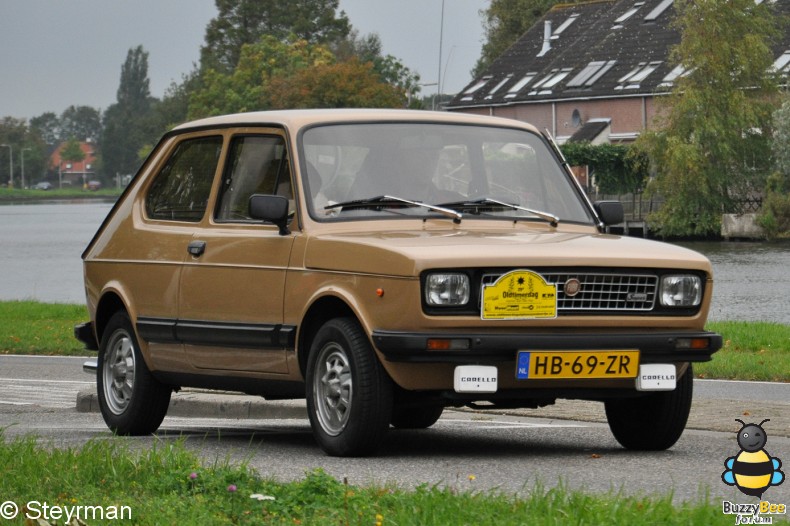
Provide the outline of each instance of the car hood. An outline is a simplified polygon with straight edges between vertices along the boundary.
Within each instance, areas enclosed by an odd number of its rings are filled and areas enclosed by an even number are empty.
[[[506,267],[511,268],[588,266],[603,267],[658,268],[678,268],[710,272],[711,266],[707,258],[691,250],[670,244],[637,238],[600,234],[570,233],[502,232],[458,230],[454,231],[392,231],[366,235],[351,233],[320,234],[309,239],[306,247],[305,264],[307,268],[370,274],[401,276],[416,276],[424,270],[434,268],[461,268]]]

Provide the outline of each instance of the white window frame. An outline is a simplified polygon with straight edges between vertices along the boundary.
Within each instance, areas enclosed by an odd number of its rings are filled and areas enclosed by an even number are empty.
[[[674,0],[663,0],[659,5],[655,7],[652,11],[645,16],[644,21],[647,22],[652,22],[656,20],[664,11],[673,4]]]
[[[529,72],[510,88],[505,98],[513,98],[525,87],[537,76],[537,72]]]

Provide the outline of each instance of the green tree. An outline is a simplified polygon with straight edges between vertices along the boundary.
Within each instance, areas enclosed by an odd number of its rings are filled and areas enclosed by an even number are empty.
[[[54,112],[47,112],[31,119],[29,124],[32,131],[38,134],[45,143],[53,147],[61,142],[61,125],[60,120]]]
[[[59,120],[60,126],[60,140],[74,137],[84,141],[88,139],[98,139],[101,134],[101,115],[98,109],[88,106],[74,106],[72,105],[62,113]]]
[[[635,194],[640,192],[644,189],[648,175],[645,158],[638,152],[632,152],[630,146],[609,144],[593,145],[588,142],[567,142],[560,148],[571,166],[589,166],[598,188],[604,194]]]
[[[143,145],[138,151],[138,158],[142,163],[153,148],[156,140],[175,126],[188,120],[189,102],[191,94],[199,89],[200,81],[199,73],[195,69],[192,73],[183,75],[180,83],[172,82],[165,91],[161,100],[154,100],[152,106],[152,129],[158,131],[151,136],[150,142]]]
[[[405,106],[406,98],[403,90],[393,85],[381,81],[380,75],[376,72],[370,62],[362,63],[355,59],[345,62],[330,64],[322,64],[312,68],[302,68],[291,75],[274,78],[270,85],[272,109],[301,108],[331,108],[354,107],[396,108]]]
[[[677,80],[673,93],[667,98],[660,129],[640,136],[638,144],[651,158],[656,175],[651,188],[665,198],[664,205],[651,219],[662,236],[706,236],[719,234],[722,212],[736,212],[736,201],[762,188],[770,163],[770,137],[772,110],[777,91],[776,83],[768,72],[773,60],[770,43],[777,34],[777,20],[768,1],[756,6],[754,0],[676,0],[675,5],[677,16],[675,23],[681,33],[681,43],[672,50],[671,62],[684,65],[689,74]]]
[[[80,141],[75,138],[72,138],[68,141],[67,141],[61,150],[60,155],[64,161],[73,162],[82,162],[85,158],[85,154],[82,149]]]
[[[764,193],[763,205],[759,215],[758,220],[769,238],[785,238],[790,237],[790,96],[785,95],[783,104],[774,114],[774,130],[771,144],[775,162],[775,170],[768,179]]]
[[[229,74],[210,69],[203,72],[199,88],[190,94],[189,105],[189,118],[193,119],[207,116],[241,112],[266,110],[272,107],[269,88],[272,79],[279,76],[289,76],[301,69],[314,68],[320,65],[334,63],[334,57],[327,47],[300,40],[289,44],[271,36],[265,36],[255,44],[242,46],[238,66]]]
[[[206,29],[205,44],[201,50],[201,70],[210,69],[223,73],[231,73],[240,62],[243,45],[255,44],[265,35],[284,41],[295,35],[298,39],[313,43],[329,43],[345,38],[350,30],[350,24],[344,12],[337,13],[339,0],[215,0],[219,15],[210,21]]]
[[[138,153],[142,146],[152,142],[159,131],[152,108],[155,101],[150,94],[148,74],[148,54],[141,45],[128,51],[126,60],[122,66],[120,82],[117,94],[117,102],[109,107],[104,114],[103,131],[100,143],[103,163],[103,170],[107,176],[113,177],[117,174],[130,174],[135,172],[140,164]]]
[[[485,40],[482,47],[481,56],[478,60],[472,72],[472,77],[478,77],[500,56],[512,45],[552,7],[563,0],[491,0],[489,8],[479,11],[484,20]]]
[[[416,97],[419,92],[419,84],[420,76],[408,68],[397,58],[389,54],[383,55],[383,47],[379,35],[374,33],[359,38],[357,30],[352,30],[347,38],[334,44],[332,48],[335,56],[341,62],[357,59],[360,63],[371,63],[374,71],[380,75],[382,81],[401,88],[409,97]]]
[[[72,105],[58,116],[53,112],[47,112],[30,120],[29,124],[31,131],[37,133],[45,143],[53,147],[73,137],[82,140],[92,139],[96,140],[101,136],[102,128],[101,112],[97,109],[89,106],[76,106]]]
[[[9,168],[10,155],[13,151],[13,177],[15,186],[19,186],[21,182],[23,155],[24,157],[25,185],[27,185],[32,181],[41,179],[46,170],[46,157],[47,147],[38,130],[28,126],[25,120],[11,117],[5,117],[0,122],[0,144],[10,145],[11,149],[0,146],[0,186],[8,183],[10,179]]]

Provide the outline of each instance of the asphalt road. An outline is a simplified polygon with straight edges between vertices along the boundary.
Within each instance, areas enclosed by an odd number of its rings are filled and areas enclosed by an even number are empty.
[[[757,422],[770,417],[764,427],[768,434],[767,452],[783,460],[785,473],[790,475],[790,384],[695,381],[695,401],[688,429],[672,450],[655,453],[633,453],[620,448],[601,419],[602,410],[599,404],[565,401],[549,408],[500,414],[449,410],[432,429],[415,431],[392,430],[379,457],[358,459],[327,458],[315,444],[301,406],[232,395],[216,398],[200,392],[185,393],[171,410],[156,437],[139,437],[128,439],[135,447],[148,448],[156,441],[185,438],[185,443],[207,462],[229,458],[247,463],[261,474],[283,480],[300,479],[306,472],[320,467],[340,480],[346,476],[351,484],[394,484],[406,488],[440,483],[460,490],[484,491],[495,488],[510,494],[529,492],[539,481],[545,488],[561,484],[596,492],[619,491],[629,494],[672,494],[676,501],[695,500],[708,494],[711,501],[751,502],[755,500],[720,482],[725,459],[738,453],[735,418]],[[94,380],[80,369],[83,359],[0,356],[0,426],[7,438],[34,433],[45,445],[57,447],[78,446],[90,439],[111,437],[98,413],[75,410],[77,392],[94,389]],[[768,489],[763,499],[790,504],[790,482]],[[238,418],[231,406],[247,404],[247,418]],[[269,417],[248,407],[268,406]],[[202,405],[190,401],[201,399]]]

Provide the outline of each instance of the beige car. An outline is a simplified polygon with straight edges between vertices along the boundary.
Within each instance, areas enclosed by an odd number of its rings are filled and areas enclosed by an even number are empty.
[[[350,456],[374,453],[389,428],[427,428],[436,422],[445,407],[466,406],[480,409],[545,406],[560,398],[603,401],[613,435],[627,449],[655,450],[672,447],[684,429],[692,398],[692,362],[707,361],[721,345],[721,336],[703,330],[712,294],[711,264],[702,255],[676,246],[604,233],[607,225],[622,222],[622,206],[615,202],[590,203],[567,170],[554,144],[530,125],[517,121],[450,113],[365,110],[256,112],[188,122],[165,135],[123,194],[83,254],[87,300],[91,321],[75,328],[77,337],[99,353],[96,365],[99,403],[107,425],[118,434],[154,433],[165,416],[172,390],[194,387],[239,391],[272,399],[305,398],[316,441],[330,455]]]

